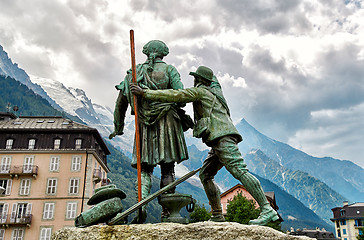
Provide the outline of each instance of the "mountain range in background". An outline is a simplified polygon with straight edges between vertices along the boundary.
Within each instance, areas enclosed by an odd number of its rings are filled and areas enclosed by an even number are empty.
[[[282,225],[287,227],[292,226],[310,227],[323,226],[327,229],[333,229],[329,220],[332,215],[331,208],[341,206],[343,200],[356,201],[364,201],[364,169],[349,161],[343,161],[331,158],[317,158],[306,154],[288,145],[274,140],[262,134],[243,119],[236,126],[245,140],[238,145],[251,172],[257,175],[261,182],[265,191],[274,191],[281,215],[285,221]],[[0,74],[9,76],[24,84],[33,91],[48,101],[50,105],[59,111],[63,111],[89,126],[97,129],[108,143],[108,135],[113,131],[113,110],[94,103],[87,97],[84,91],[80,89],[68,88],[59,82],[35,76],[29,77],[26,72],[13,63],[0,45]],[[190,170],[200,167],[208,151],[199,140],[192,138],[191,133],[187,132],[186,137],[189,147],[190,159],[176,166],[176,174],[178,178]],[[116,149],[123,152],[126,157],[131,156],[134,132],[134,117],[128,116],[126,120],[124,135],[113,139],[110,143]],[[216,177],[216,181],[223,192],[238,182],[223,168]],[[197,194],[203,194],[198,178],[194,177],[185,185],[184,190],[191,189]],[[123,168],[128,169],[125,165],[127,160],[123,166],[118,166],[116,171],[122,172]],[[198,196],[201,202],[206,204],[206,197]],[[111,161],[111,170],[114,166],[116,161]],[[0,106],[0,111],[4,111],[6,106]],[[111,178],[116,173],[111,172]]]

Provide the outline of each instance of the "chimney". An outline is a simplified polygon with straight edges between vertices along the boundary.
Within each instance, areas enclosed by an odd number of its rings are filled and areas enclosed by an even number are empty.
[[[348,206],[348,201],[346,200],[347,201],[343,201],[343,206],[345,206],[343,207]]]

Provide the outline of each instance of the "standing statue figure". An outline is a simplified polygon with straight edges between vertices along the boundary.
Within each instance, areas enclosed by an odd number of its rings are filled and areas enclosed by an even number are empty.
[[[249,172],[237,145],[243,139],[235,127],[230,117],[230,112],[225,99],[222,93],[221,87],[211,69],[204,66],[199,66],[196,72],[191,72],[190,75],[194,76],[194,87],[182,90],[162,90],[154,91],[141,88],[135,85],[131,85],[131,91],[136,95],[142,96],[142,99],[161,102],[175,102],[182,103],[193,102],[195,124],[193,128],[193,133],[195,137],[202,138],[203,143],[212,148],[204,162],[199,175],[212,209],[212,214],[211,221],[225,221],[222,213],[220,194],[219,190],[213,179],[218,171],[224,166],[235,178],[239,180],[259,204],[261,212],[258,218],[249,222],[249,224],[260,225],[264,225],[279,218],[277,212],[272,208],[267,200],[260,183],[258,179]]]
[[[179,107],[186,106],[183,104],[154,102],[143,99],[138,99],[138,106],[141,154],[141,170],[142,200],[150,194],[151,186],[151,177],[155,166],[159,164],[161,168],[161,178],[160,187],[162,188],[175,180],[175,174],[174,170],[175,162],[179,163],[184,160],[188,159],[188,153],[181,121],[184,111]],[[157,40],[152,40],[145,45],[142,52],[147,55],[147,59],[145,63],[136,65],[136,77],[138,85],[146,89],[158,90],[159,89],[183,89],[183,85],[180,78],[180,75],[174,66],[166,64],[162,59],[169,53],[169,49],[164,42]],[[115,87],[120,91],[116,103],[114,114],[114,131],[109,137],[110,139],[116,136],[123,134],[125,114],[129,104],[133,115],[134,113],[133,95],[130,91],[130,84],[132,81],[132,71],[128,69],[125,80]],[[142,216],[134,218],[132,223],[143,223],[146,219],[146,205],[142,210]],[[132,166],[136,168],[137,163],[136,154],[136,145],[134,139],[134,146],[132,162]],[[165,217],[169,214],[167,209],[163,209],[161,217]],[[174,188],[167,193],[174,193]]]

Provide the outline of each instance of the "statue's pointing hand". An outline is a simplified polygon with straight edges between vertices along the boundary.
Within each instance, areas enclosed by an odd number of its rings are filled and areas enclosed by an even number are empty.
[[[142,97],[145,93],[143,89],[138,86],[138,85],[134,83],[130,83],[130,89],[133,94],[137,96],[141,96]]]

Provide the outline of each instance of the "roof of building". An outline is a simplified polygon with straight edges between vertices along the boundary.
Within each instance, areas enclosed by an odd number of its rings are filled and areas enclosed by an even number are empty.
[[[16,115],[12,113],[8,112],[0,112],[0,121],[8,118],[13,119],[17,118],[16,117]]]
[[[0,121],[0,129],[3,130],[11,129],[12,130],[35,130],[39,131],[44,130],[65,130],[69,131],[70,130],[95,130],[97,129],[91,128],[86,125],[75,122],[71,120],[60,117],[42,117],[38,116],[36,117],[31,116],[27,117],[20,117],[15,119],[11,119],[8,121]]]
[[[241,188],[245,190],[247,189],[243,186],[243,185],[239,183],[221,194],[220,197],[223,197],[237,189]],[[264,192],[266,196],[270,198],[275,202],[275,193],[273,192]]]
[[[320,240],[324,240],[329,239],[327,240],[337,239],[333,233],[331,232],[327,232],[326,230],[322,230],[316,229],[317,230],[310,229],[306,229],[300,230],[298,228],[296,232],[293,232],[295,231],[288,233],[291,235],[302,236],[306,236]]]
[[[225,196],[231,192],[233,192],[235,189],[242,188],[246,190],[246,189],[242,184],[238,184],[234,186],[221,194],[220,197],[221,197]]]
[[[343,219],[364,219],[364,202],[360,202],[356,203],[350,204],[345,204],[344,206],[331,209],[333,212],[334,218],[330,219],[331,221]]]
[[[103,145],[106,154],[110,154],[110,153],[103,139],[97,130],[88,126],[84,124],[78,123],[68,119],[62,117],[56,116],[24,116],[14,119],[10,119],[6,121],[0,121],[0,132],[15,132],[19,131],[26,132],[24,131],[35,132],[50,132],[48,131],[57,132],[87,132],[92,133],[101,145]]]

